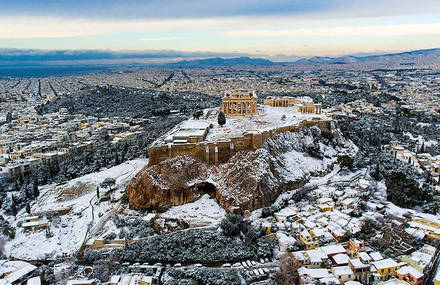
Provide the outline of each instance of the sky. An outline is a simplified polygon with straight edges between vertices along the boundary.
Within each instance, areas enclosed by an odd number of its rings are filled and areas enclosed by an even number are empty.
[[[437,0],[251,0],[121,0],[44,0],[22,0],[18,1],[0,0],[0,48],[41,49],[53,50],[64,49],[108,49],[117,51],[170,50],[189,52],[239,53],[282,60],[295,56],[334,56],[350,54],[393,52],[440,47],[440,6]]]

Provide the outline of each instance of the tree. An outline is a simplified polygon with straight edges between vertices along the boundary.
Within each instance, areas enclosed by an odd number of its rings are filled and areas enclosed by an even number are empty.
[[[193,113],[193,118],[198,120],[203,114],[203,110],[198,110]]]
[[[325,130],[321,132],[321,136],[326,139],[330,141],[332,141],[334,138],[334,136],[332,132],[328,131],[325,131]]]
[[[28,202],[26,205],[26,211],[29,215],[31,212],[30,204]]]
[[[97,193],[96,191],[97,198],[100,198],[99,191],[99,187],[98,185],[96,189]]]
[[[39,192],[38,186],[38,182],[35,178],[33,185],[33,195],[34,197],[38,197],[40,193]]]
[[[116,150],[115,157],[115,165],[121,164],[120,163],[120,159],[119,158],[118,153]]]
[[[116,265],[110,259],[106,259],[104,260],[100,260],[96,261],[93,265],[93,276],[98,279],[102,281],[107,281],[111,278],[113,270],[114,270]]]
[[[398,206],[408,208],[417,205],[423,204],[425,200],[431,200],[430,193],[420,188],[417,181],[413,179],[408,177],[404,172],[396,171],[390,174],[387,178],[386,176],[387,196],[387,200],[392,202]]]
[[[9,210],[10,214],[15,216],[16,215],[18,211],[17,210],[16,202],[14,196],[12,195],[10,206]]]
[[[354,168],[353,167],[354,159],[347,155],[342,155],[344,156],[338,156],[338,158],[337,160],[341,167],[346,167],[350,169]]]
[[[112,178],[107,178],[99,185],[104,188],[109,188],[110,191],[114,185],[115,187],[116,181],[116,180]]]
[[[284,113],[281,118],[282,121],[285,121],[286,120],[286,116]]]
[[[30,193],[28,185],[24,185],[22,189],[23,189],[25,197],[27,198],[31,198],[31,193]]]
[[[367,219],[363,221],[361,228],[361,232],[365,234],[369,234],[373,232],[373,224],[371,220],[369,219]]]
[[[237,235],[241,232],[243,224],[243,218],[239,215],[233,214],[229,214],[221,221],[220,226],[223,232],[226,236],[233,236]]]
[[[226,119],[225,115],[223,111],[220,111],[218,115],[218,123],[221,127],[222,126],[226,124]]]
[[[320,147],[318,144],[314,144],[312,145],[307,147],[307,153],[312,157],[318,159],[323,159],[323,156],[321,152]]]
[[[9,123],[12,121],[12,115],[11,111],[8,111],[6,118],[6,122]]]
[[[381,180],[380,164],[378,162],[376,165],[375,171],[371,176],[377,180],[377,181]]]
[[[299,284],[299,277],[297,267],[293,257],[291,253],[285,253],[281,258],[279,262],[279,267],[276,274],[277,278],[277,284],[287,285],[288,284]]]

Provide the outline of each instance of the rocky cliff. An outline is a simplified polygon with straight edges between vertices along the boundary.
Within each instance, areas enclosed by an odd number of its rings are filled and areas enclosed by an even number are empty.
[[[131,181],[126,190],[130,206],[135,209],[154,209],[163,210],[169,207],[195,201],[202,195],[207,193],[216,198],[221,206],[226,210],[240,212],[247,210],[252,210],[271,205],[282,192],[294,189],[306,183],[311,176],[317,176],[330,171],[334,164],[338,153],[347,151],[346,147],[337,145],[336,140],[323,137],[317,126],[303,130],[299,133],[285,133],[277,135],[272,139],[266,141],[262,149],[238,152],[225,163],[209,166],[204,163],[198,162],[190,156],[180,156],[163,161],[156,165],[146,167]]]

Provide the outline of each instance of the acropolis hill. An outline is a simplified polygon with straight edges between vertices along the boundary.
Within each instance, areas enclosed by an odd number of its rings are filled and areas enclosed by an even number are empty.
[[[314,104],[309,97],[297,98],[286,97],[265,99],[265,105],[257,105],[257,97],[254,92],[227,92],[223,99],[221,108],[206,109],[198,119],[190,119],[181,123],[153,143],[149,150],[149,165],[154,165],[164,160],[181,155],[190,155],[198,161],[210,164],[224,163],[238,151],[256,149],[261,148],[265,140],[272,137],[276,134],[289,131],[296,132],[305,127],[317,126],[322,130],[330,131],[330,118],[321,112],[321,104]],[[220,111],[224,112],[227,116],[225,126],[220,126],[216,120]]]
[[[254,92],[232,92],[223,97],[221,108],[207,109],[177,126],[154,142],[149,149],[149,165],[139,172],[125,189],[132,208],[154,209],[163,210],[169,207],[195,201],[205,194],[216,197],[220,205],[228,211],[242,212],[246,210],[252,210],[271,205],[282,192],[294,189],[303,185],[313,176],[320,176],[331,171],[338,155],[346,153],[350,151],[338,134],[330,117],[323,113],[319,104],[314,104],[309,97],[295,98],[285,97],[267,99],[263,105],[253,104],[258,101]],[[220,112],[226,113],[226,123],[221,127],[217,119]],[[326,138],[320,135],[323,131],[327,132]]]

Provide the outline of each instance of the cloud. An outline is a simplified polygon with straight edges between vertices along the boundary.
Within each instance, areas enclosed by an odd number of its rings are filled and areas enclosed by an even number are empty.
[[[213,1],[207,0],[126,0],[74,0],[54,0],[38,1],[32,0],[10,1],[0,0],[0,47],[13,47],[53,49],[130,49],[134,50],[178,48],[187,51],[239,51],[244,53],[289,54],[332,53],[350,51],[365,51],[370,48],[375,49],[398,50],[423,47],[434,47],[440,45],[440,28],[439,23],[440,7],[437,0],[394,0],[278,0],[269,1],[259,0],[238,1],[234,0]],[[368,43],[362,39],[354,41],[349,39],[353,36],[368,37]]]
[[[129,50],[120,51],[104,50],[50,50],[28,49],[0,49],[0,61],[53,61],[67,61],[90,60],[110,60],[133,59],[171,59],[194,58],[219,57],[234,57],[248,55],[243,53],[209,52],[188,52],[176,50],[139,50],[135,51]]]
[[[0,16],[35,16],[50,17],[57,16],[65,18],[110,19],[140,20],[163,19],[195,19],[252,16],[265,16],[284,15],[316,17],[374,17],[386,15],[409,15],[438,13],[440,9],[437,0],[388,0],[287,0],[273,0],[269,1],[257,0],[238,1],[234,0],[147,0],[131,0],[127,1],[121,0],[48,0],[42,1],[28,0],[12,1],[0,0],[1,5]]]
[[[82,19],[76,19],[53,17],[0,17],[0,40],[23,39],[58,38],[84,37],[135,32],[140,33],[169,31],[168,32],[197,30],[210,29],[222,29],[229,28],[234,26],[245,27],[249,26],[249,20],[241,18],[231,18],[221,19],[217,18],[203,19],[179,19],[165,20],[161,19],[155,20],[139,20],[123,21],[95,19],[96,20]]]
[[[203,18],[258,15],[274,15],[285,14],[287,10],[291,14],[307,13],[329,9],[339,0],[327,1],[329,0],[309,0],[305,1],[295,0],[288,1],[282,0],[273,0],[269,1],[255,0],[240,1],[232,0],[221,0],[223,1],[211,0],[134,0],[127,1],[119,0],[95,0],[91,1],[87,0],[48,0],[44,1],[26,0],[10,1],[1,4],[0,15],[45,16],[56,16],[76,18],[76,17],[108,19],[142,19]]]
[[[187,39],[184,37],[154,37],[150,38],[142,38],[138,40],[145,41],[173,41]]]
[[[440,35],[440,23],[430,23],[428,24],[394,25],[382,26],[371,26],[361,27],[357,26],[324,28],[314,28],[306,29],[308,28],[281,30],[237,30],[224,32],[224,35],[231,37],[296,37],[319,36],[389,36],[412,35]]]

